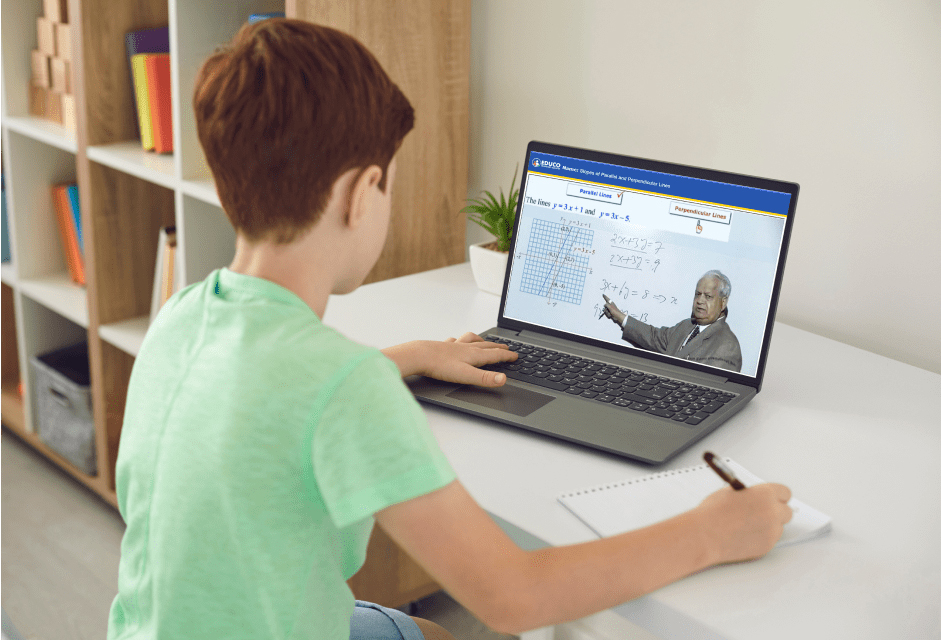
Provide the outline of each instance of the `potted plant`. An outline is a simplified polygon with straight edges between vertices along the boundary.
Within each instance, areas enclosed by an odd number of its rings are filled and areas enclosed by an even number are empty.
[[[479,243],[469,246],[469,256],[474,277],[479,289],[501,296],[507,264],[508,254],[512,237],[519,193],[519,189],[514,190],[515,180],[518,169],[518,165],[512,178],[508,198],[501,189],[499,201],[490,191],[483,191],[484,195],[475,199],[468,199],[468,204],[460,212],[468,214],[468,218],[493,235],[496,240]]]

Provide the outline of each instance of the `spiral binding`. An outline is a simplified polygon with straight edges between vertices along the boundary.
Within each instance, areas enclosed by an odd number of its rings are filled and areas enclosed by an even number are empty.
[[[665,477],[709,469],[708,465],[703,464],[681,469],[663,471],[658,473],[624,481],[589,488],[564,494],[559,497],[564,498],[585,495],[602,491],[614,489],[635,484]],[[724,459],[726,463],[730,463],[731,459],[727,457]]]

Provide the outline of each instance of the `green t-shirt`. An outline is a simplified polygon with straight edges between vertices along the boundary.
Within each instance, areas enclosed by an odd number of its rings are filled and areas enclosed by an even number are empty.
[[[401,380],[397,367],[377,350],[356,344],[324,325],[297,295],[271,282],[222,269],[170,298],[147,334],[131,374],[116,471],[117,498],[127,527],[122,543],[118,593],[112,605],[107,638],[287,639],[291,638],[347,640],[354,599],[345,582],[362,565],[375,511],[440,488],[454,479],[453,472],[429,430],[422,411]]]

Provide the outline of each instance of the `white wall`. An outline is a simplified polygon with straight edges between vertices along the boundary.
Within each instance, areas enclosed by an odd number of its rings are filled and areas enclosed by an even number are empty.
[[[941,374],[941,98],[941,3],[924,0],[790,0],[716,0],[708,2],[617,0],[472,0],[470,195],[507,186],[529,140],[535,139],[798,182],[801,186],[778,320]],[[468,242],[481,241],[487,234],[469,224]]]

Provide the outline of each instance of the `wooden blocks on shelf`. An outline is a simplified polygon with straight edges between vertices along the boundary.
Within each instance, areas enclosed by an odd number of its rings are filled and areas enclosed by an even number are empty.
[[[38,17],[37,22],[38,50],[49,57],[54,57],[56,53],[55,23],[45,17]]]
[[[45,17],[55,23],[68,23],[67,0],[43,0],[43,7]]]
[[[71,70],[69,61],[59,58],[53,58],[51,61],[51,87],[53,91],[66,94],[72,94]]]
[[[71,131],[76,131],[76,112],[74,95],[70,93],[62,93],[35,84],[30,81],[29,92],[29,113],[34,116],[42,118],[60,125]]]
[[[64,23],[54,23],[55,36],[56,56],[64,60],[71,62],[72,57],[71,36],[71,30],[69,25]]]
[[[37,48],[31,52],[31,77],[29,89],[29,113],[63,126],[72,131],[76,131],[76,121],[71,62],[71,34],[67,19],[67,0],[43,0],[44,16],[37,18]]]
[[[31,79],[33,84],[39,87],[51,87],[51,70],[50,57],[44,54],[40,49],[31,51]]]

